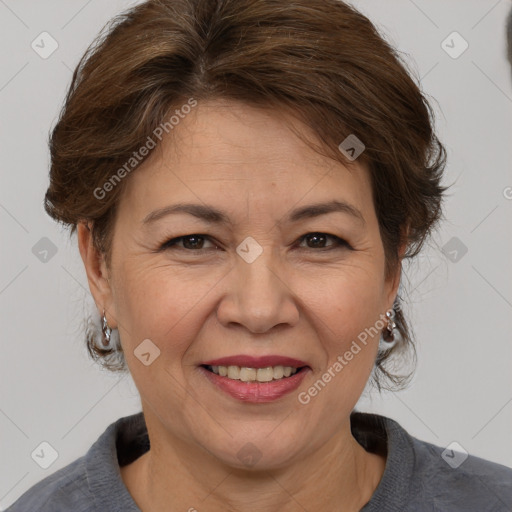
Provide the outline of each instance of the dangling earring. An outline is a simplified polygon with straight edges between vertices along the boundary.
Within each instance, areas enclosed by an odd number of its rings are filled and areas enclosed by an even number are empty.
[[[111,340],[112,330],[108,325],[105,313],[105,311],[103,308],[102,325],[102,333],[103,335],[102,340],[102,344],[104,348],[112,348],[111,345]]]
[[[402,338],[400,333],[395,322],[395,312],[393,308],[386,312],[386,316],[388,319],[388,323],[385,329],[382,331],[381,336],[379,343],[379,351],[382,352],[389,350],[402,340]]]

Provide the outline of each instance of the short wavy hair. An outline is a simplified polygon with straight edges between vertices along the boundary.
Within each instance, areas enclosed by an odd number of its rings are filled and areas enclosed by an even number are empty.
[[[106,24],[76,66],[60,116],[49,139],[51,157],[50,182],[45,198],[45,210],[52,218],[71,228],[71,236],[81,220],[90,222],[94,244],[110,266],[111,245],[117,205],[129,176],[100,199],[94,194],[148,139],[175,109],[192,97],[200,102],[219,98],[240,101],[259,108],[283,109],[313,130],[319,144],[303,139],[311,147],[350,168],[352,162],[338,147],[351,133],[363,142],[366,148],[356,161],[366,163],[370,172],[373,198],[386,258],[386,277],[400,266],[399,246],[406,244],[405,258],[415,257],[442,215],[442,199],[446,188],[440,185],[446,161],[446,150],[434,132],[434,111],[397,50],[382,37],[368,18],[346,3],[334,0],[148,0],[121,13]],[[398,375],[389,370],[406,352],[416,359],[413,335],[401,307],[399,293],[395,302],[396,322],[403,342],[376,357],[372,381],[379,388],[396,389],[405,386],[413,373]],[[91,328],[85,334],[90,355],[112,371],[127,371],[122,348],[107,351],[97,344]]]

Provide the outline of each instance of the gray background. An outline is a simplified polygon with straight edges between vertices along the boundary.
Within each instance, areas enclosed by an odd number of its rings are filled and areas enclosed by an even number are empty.
[[[409,390],[394,394],[364,394],[357,409],[381,413],[396,419],[414,436],[445,447],[455,440],[470,453],[512,467],[512,345],[511,341],[512,323],[512,189],[511,160],[512,92],[510,68],[506,60],[505,21],[511,1],[443,0],[364,0],[351,2],[374,22],[391,43],[400,49],[437,111],[437,130],[449,153],[445,183],[456,181],[446,202],[446,221],[422,256],[404,272],[403,283],[409,293],[409,315],[418,339],[418,369]],[[90,308],[90,293],[76,243],[43,212],[49,157],[46,137],[53,126],[78,59],[106,21],[132,3],[119,0],[59,1],[0,0],[0,36],[2,63],[0,70],[1,148],[0,222],[2,237],[0,279],[1,337],[0,380],[0,509],[4,509],[33,484],[82,455],[113,420],[140,411],[139,395],[131,378],[112,375],[100,370],[88,358],[80,329],[86,306]],[[43,440],[53,445],[59,458],[47,469],[40,468],[30,456]],[[60,47],[44,60],[30,46],[43,30],[49,32]],[[446,53],[441,43],[455,30],[469,43],[469,48],[455,60]],[[44,236],[51,240],[58,251],[44,263],[31,250]]]

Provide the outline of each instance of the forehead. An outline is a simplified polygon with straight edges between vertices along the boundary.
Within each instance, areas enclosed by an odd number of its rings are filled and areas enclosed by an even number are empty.
[[[132,214],[139,208],[145,211],[150,207],[162,207],[176,199],[204,200],[205,202],[232,203],[243,196],[244,200],[267,200],[270,206],[282,207],[289,201],[296,202],[307,195],[311,200],[334,199],[338,194],[363,209],[371,196],[369,175],[365,166],[357,163],[350,169],[328,157],[320,154],[307,144],[290,129],[290,125],[320,146],[319,142],[306,126],[282,111],[258,108],[239,102],[217,100],[213,102],[201,102],[173,127],[145,162],[130,176],[122,202],[129,203]]]

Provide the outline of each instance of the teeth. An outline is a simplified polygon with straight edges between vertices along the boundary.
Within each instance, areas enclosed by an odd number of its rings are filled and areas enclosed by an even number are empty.
[[[285,373],[284,371],[284,367],[282,366],[278,366],[273,369],[273,378],[277,380],[283,377]],[[287,367],[290,368],[292,367]]]
[[[280,366],[261,368],[254,368],[234,366],[210,366],[211,370],[218,375],[235,380],[240,380],[244,382],[269,382],[273,380],[278,380],[284,377],[289,377],[297,372],[297,368],[287,366],[287,367]]]
[[[274,374],[273,369],[272,367],[269,367],[265,368],[261,368],[257,370],[257,373],[255,379],[259,382],[268,382],[273,380],[274,378]]]
[[[239,379],[242,381],[246,382],[250,381],[254,381],[257,379],[259,370],[257,370],[253,368],[241,367],[239,370]],[[233,371],[232,375],[236,375],[236,371]],[[272,379],[272,375],[271,377],[270,381]]]
[[[234,366],[230,366],[227,368],[228,372],[228,378],[233,379],[239,379],[240,377],[240,368]]]

